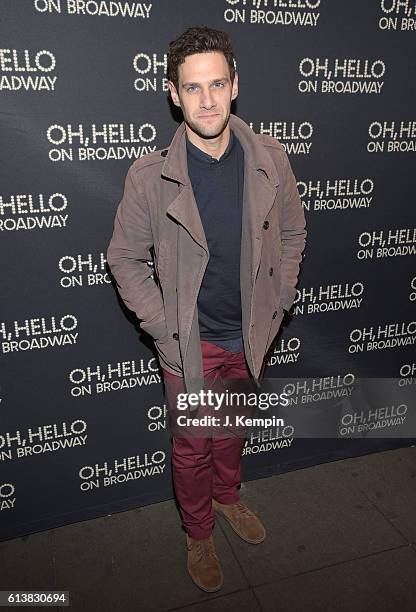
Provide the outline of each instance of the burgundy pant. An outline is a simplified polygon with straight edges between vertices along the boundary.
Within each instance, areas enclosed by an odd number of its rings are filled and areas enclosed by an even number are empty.
[[[222,428],[221,436],[201,437],[174,433],[172,443],[172,464],[174,488],[181,514],[182,522],[189,536],[194,539],[201,539],[209,537],[214,527],[215,520],[212,505],[212,498],[223,504],[232,504],[240,500],[237,488],[241,482],[241,456],[245,440],[240,428],[238,436],[230,430],[230,436],[226,436]],[[203,362],[204,388],[219,390],[222,379],[250,379],[251,375],[246,362],[244,351],[234,353],[201,339],[201,347]],[[176,406],[177,393],[185,393],[183,378],[162,369],[164,378],[168,407],[171,415],[174,419],[179,413]],[[198,418],[202,414],[200,405],[197,412]]]

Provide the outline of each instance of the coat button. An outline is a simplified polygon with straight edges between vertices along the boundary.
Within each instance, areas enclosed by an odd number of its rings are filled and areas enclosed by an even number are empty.
[[[275,319],[277,314],[277,311],[274,311],[272,318]]]
[[[269,225],[269,221],[266,220],[263,224],[263,227],[265,230],[268,229]]]
[[[269,275],[272,276],[273,274],[273,267],[270,267],[269,271]]]
[[[174,332],[172,336],[173,336],[173,339],[178,340],[179,340],[179,334],[176,332]]]
[[[168,153],[168,150],[165,150],[161,151],[161,156],[166,157]]]

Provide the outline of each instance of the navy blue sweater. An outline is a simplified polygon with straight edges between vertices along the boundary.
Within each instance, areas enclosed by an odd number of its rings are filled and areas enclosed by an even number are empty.
[[[197,147],[186,136],[187,150],[188,172],[207,241],[210,257],[202,282],[197,301],[200,338],[234,352],[243,350],[241,313],[240,274],[241,231],[242,219],[244,179],[244,151],[235,134],[230,129],[230,141],[223,155],[217,160]]]

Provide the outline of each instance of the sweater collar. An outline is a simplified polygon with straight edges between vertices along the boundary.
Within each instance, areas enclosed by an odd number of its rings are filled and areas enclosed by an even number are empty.
[[[229,142],[226,149],[219,159],[213,157],[202,150],[190,141],[186,134],[186,141],[187,155],[192,157],[202,162],[213,164],[217,164],[221,162],[229,156],[233,148],[235,139],[232,128],[230,131],[230,135]]]

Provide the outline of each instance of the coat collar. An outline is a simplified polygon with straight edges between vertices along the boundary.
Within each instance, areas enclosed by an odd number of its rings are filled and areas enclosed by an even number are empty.
[[[272,185],[276,187],[279,183],[278,173],[271,157],[264,146],[259,137],[245,122],[234,114],[230,113],[229,120],[230,127],[235,133],[243,148],[247,165],[255,170],[260,170],[264,172]],[[190,180],[188,175],[185,122],[183,121],[176,130],[168,150],[162,169],[162,175],[184,185],[190,185]]]

